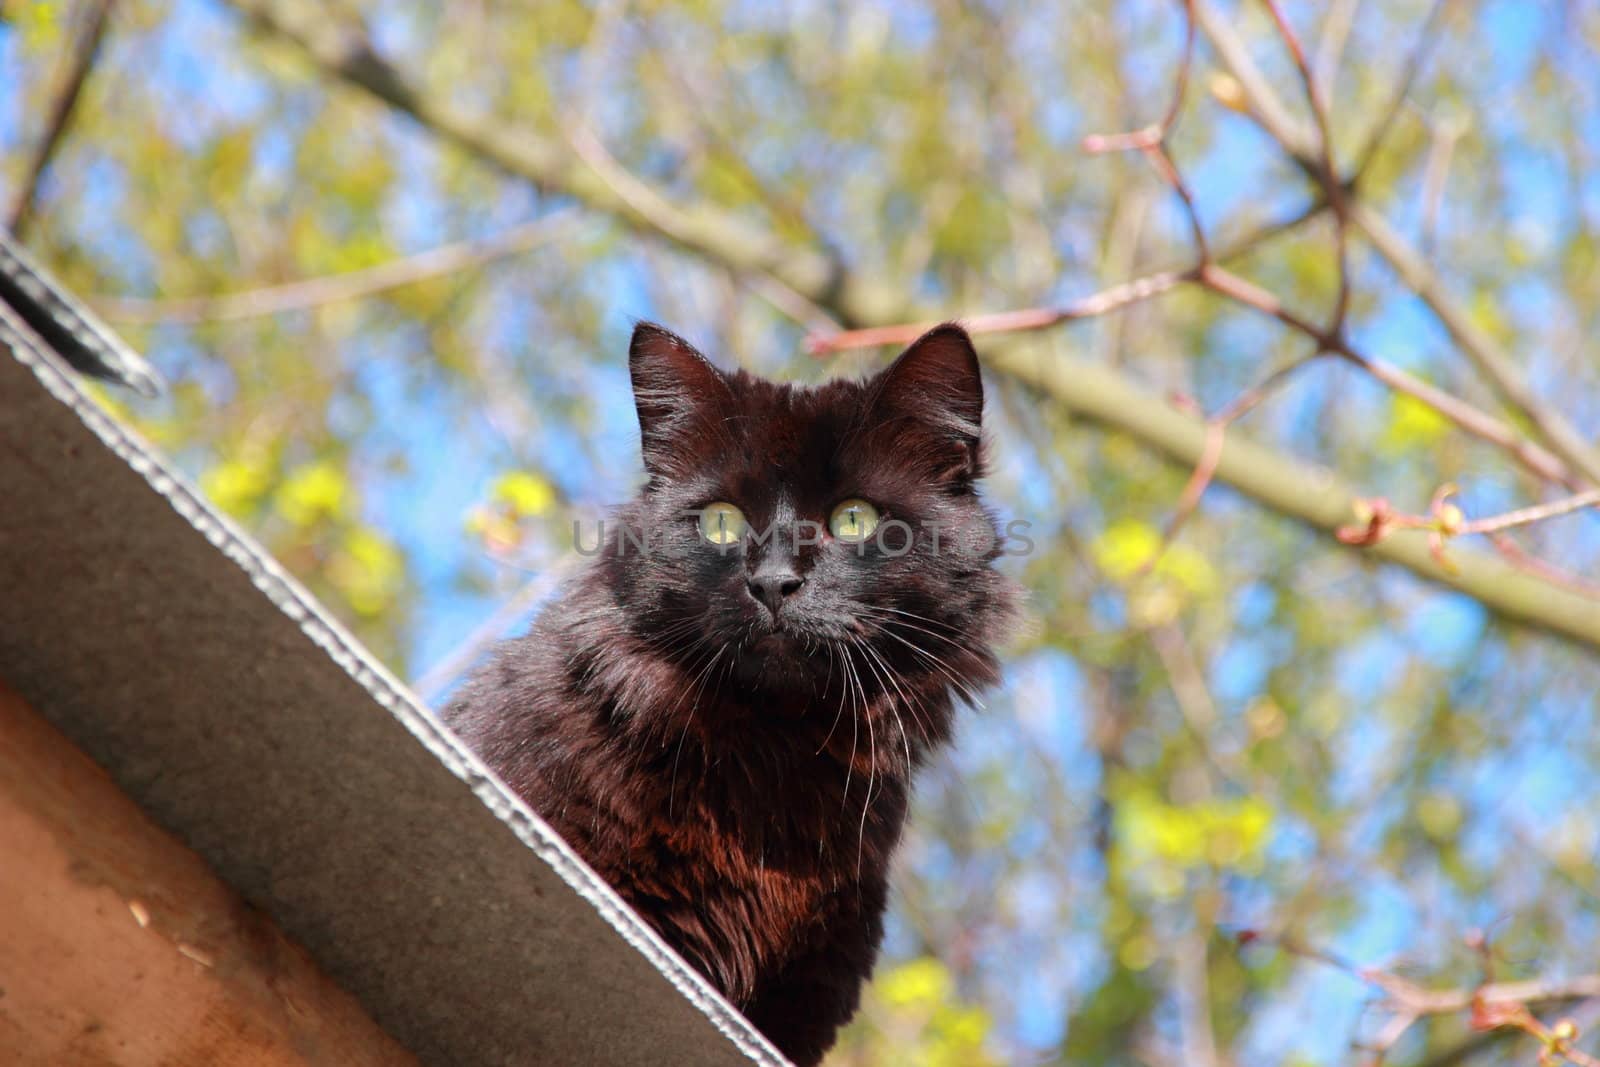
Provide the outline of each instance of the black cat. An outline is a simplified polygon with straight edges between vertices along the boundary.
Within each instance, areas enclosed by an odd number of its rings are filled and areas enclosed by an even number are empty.
[[[954,702],[997,679],[992,643],[1012,615],[1013,586],[993,569],[998,532],[978,497],[982,387],[976,353],[962,328],[945,324],[924,335],[883,372],[864,382],[837,380],[809,389],[718,370],[684,340],[646,323],[634,332],[629,359],[649,481],[613,522],[600,552],[525,637],[504,644],[446,713],[448,723],[689,961],[800,1067],[818,1063],[856,1007],[881,939],[890,857],[900,835],[914,769],[951,734]]]

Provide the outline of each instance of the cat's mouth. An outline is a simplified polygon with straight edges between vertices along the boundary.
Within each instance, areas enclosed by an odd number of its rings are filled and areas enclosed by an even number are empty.
[[[788,653],[800,650],[808,643],[805,638],[789,630],[780,627],[758,637],[751,646],[754,651],[770,654],[775,653]]]
[[[847,620],[843,621],[798,614],[792,616],[781,614],[775,618],[768,618],[754,627],[754,636],[747,642],[747,647],[760,650],[789,649],[807,651],[820,651],[820,646],[831,641],[848,641],[864,636],[867,630],[859,621]]]
[[[766,614],[750,623],[740,647],[741,657],[748,667],[763,673],[778,670],[786,674],[821,672],[824,664],[831,661],[838,646],[854,644],[866,637],[866,629],[857,619],[821,617],[805,612],[784,610],[775,616]]]

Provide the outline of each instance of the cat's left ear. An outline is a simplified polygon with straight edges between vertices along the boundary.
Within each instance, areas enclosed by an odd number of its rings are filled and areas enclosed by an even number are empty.
[[[731,394],[721,372],[687,341],[654,323],[642,322],[635,327],[630,346],[629,368],[640,426],[644,466],[649,473],[656,474],[686,464],[697,454],[696,443],[706,441],[708,432],[714,433]]]
[[[932,468],[936,482],[972,480],[979,472],[983,388],[977,355],[967,332],[958,324],[948,323],[935,327],[911,344],[878,378],[872,403],[873,420],[886,429],[904,435],[905,446],[916,449]]]

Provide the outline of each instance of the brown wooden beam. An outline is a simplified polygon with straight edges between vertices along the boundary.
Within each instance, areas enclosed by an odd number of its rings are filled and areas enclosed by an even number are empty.
[[[216,877],[201,859],[156,825],[90,760],[0,681],[0,1063],[22,1067],[135,1067],[158,1064],[174,1067],[272,1067],[307,1064],[388,1067],[416,1062],[267,919]]]

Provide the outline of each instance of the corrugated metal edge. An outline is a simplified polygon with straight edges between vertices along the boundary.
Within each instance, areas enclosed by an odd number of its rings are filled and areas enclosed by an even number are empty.
[[[8,287],[31,307],[15,309],[20,317],[37,331],[44,329],[43,322],[49,322],[61,340],[77,349],[74,353],[60,353],[67,362],[79,370],[126,386],[146,396],[158,395],[164,384],[159,373],[87,308],[70,297],[48,272],[32,259],[12,235],[0,227],[0,303]]]
[[[658,971],[728,1039],[755,1062],[770,1067],[789,1067],[788,1062],[719,994],[660,938],[556,833],[415,699],[406,686],[370,655],[294,578],[228,519],[216,511],[132,431],[110,416],[80,389],[44,343],[0,301],[0,337],[54,398],[70,409],[107,448],[143,478],[187,522],[246,574],[250,581],[319,648],[476,795],[503,823]]]

